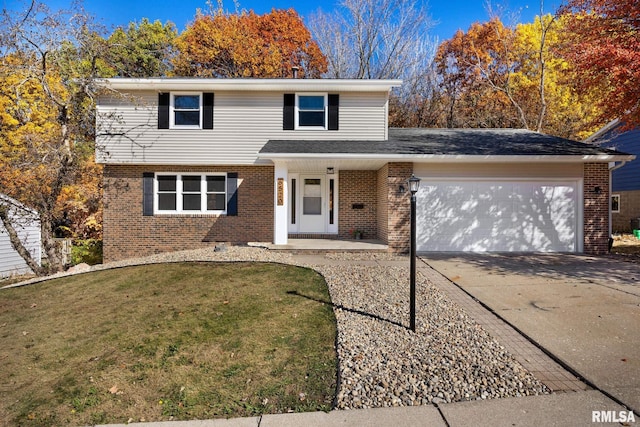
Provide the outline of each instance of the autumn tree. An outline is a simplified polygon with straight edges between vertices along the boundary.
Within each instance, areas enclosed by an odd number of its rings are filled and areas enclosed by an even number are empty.
[[[595,131],[594,122],[601,111],[596,106],[599,95],[597,90],[577,91],[580,78],[572,64],[560,54],[558,47],[570,42],[571,35],[567,30],[566,17],[548,15],[536,16],[533,23],[520,24],[516,27],[515,54],[519,65],[513,79],[514,93],[523,109],[529,128],[537,131],[564,137],[582,140]]]
[[[126,28],[118,27],[106,41],[106,54],[104,60],[108,66],[113,67],[113,76],[126,77],[157,77],[166,76],[171,69],[171,60],[175,53],[174,41],[177,36],[177,31],[174,24],[169,22],[163,25],[160,21],[150,22],[147,18],[143,18],[139,23],[131,22]]]
[[[178,52],[173,61],[175,76],[220,77],[224,78],[255,77],[282,78],[291,76],[293,66],[299,68],[300,77],[317,78],[326,71],[327,64],[324,56],[300,17],[294,10],[274,10],[264,15],[258,15],[253,12],[228,13],[219,8],[211,14],[197,14],[194,20],[176,40]]]
[[[443,79],[442,83],[448,100],[446,122],[448,127],[528,127],[524,112],[514,97],[513,78],[518,65],[514,57],[515,32],[504,24],[497,18],[493,18],[487,23],[473,23],[466,33],[458,30],[452,39],[445,41],[439,46],[436,58],[437,68]]]
[[[93,162],[93,145],[92,141],[93,79],[104,66],[98,58],[103,46],[95,41],[101,40],[91,29],[91,21],[78,4],[73,6],[73,11],[52,11],[42,3],[33,0],[23,12],[4,10],[0,21],[0,150],[0,190],[36,211],[40,217],[43,248],[48,261],[48,265],[38,266],[27,256],[26,261],[38,275],[59,271],[63,268],[60,249],[55,240],[60,225],[72,225],[69,215],[78,214],[87,219],[98,210],[101,198],[99,190],[100,170]],[[15,235],[12,220],[8,213],[11,208],[0,201],[0,218],[11,236]],[[25,252],[21,241],[12,238],[12,245],[21,255]],[[89,227],[97,227],[95,219]]]
[[[594,104],[596,94],[592,92],[577,93],[576,88],[577,75],[567,60],[558,54],[558,47],[566,43],[567,35],[565,19],[547,14],[536,17],[532,23],[519,24],[513,28],[506,26],[497,18],[492,18],[489,22],[473,24],[466,33],[459,31],[453,38],[442,43],[436,56],[436,60],[447,107],[446,127],[512,127],[529,129],[565,137],[581,139],[593,131],[591,121],[598,112]]]
[[[598,119],[602,123],[618,117],[631,126],[640,126],[640,6],[637,0],[569,0],[567,5],[559,11],[567,18],[571,39],[562,46],[562,52],[572,63],[578,72],[578,89],[583,93],[596,90],[600,93],[598,105],[603,109]]]

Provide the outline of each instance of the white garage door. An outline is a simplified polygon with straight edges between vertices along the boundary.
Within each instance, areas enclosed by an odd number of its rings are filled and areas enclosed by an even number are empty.
[[[566,182],[514,181],[435,181],[423,178],[417,197],[417,251],[537,252],[577,252],[578,194],[578,183],[574,181]]]

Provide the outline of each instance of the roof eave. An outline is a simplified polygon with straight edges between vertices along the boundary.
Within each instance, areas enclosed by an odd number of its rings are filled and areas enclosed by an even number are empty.
[[[364,154],[342,153],[258,153],[258,158],[271,160],[314,159],[348,159],[377,160],[384,159],[402,161],[410,161],[418,163],[501,163],[505,162],[520,163],[603,163],[635,160],[635,155],[531,155],[456,155],[424,154]]]
[[[282,91],[286,90],[301,91],[309,90],[318,91],[365,92],[390,91],[392,88],[402,86],[402,80],[377,80],[355,79],[224,79],[202,78],[108,78],[95,80],[98,85],[108,89],[125,91],[140,90],[168,91],[193,90],[200,91],[204,90],[263,91]]]

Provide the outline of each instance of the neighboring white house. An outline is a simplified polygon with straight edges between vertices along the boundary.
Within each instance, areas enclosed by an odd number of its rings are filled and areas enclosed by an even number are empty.
[[[0,194],[0,203],[6,204],[10,206],[10,213],[14,223],[14,227],[25,247],[32,255],[39,265],[41,261],[41,237],[40,222],[37,213],[11,198],[5,195]],[[3,278],[15,275],[30,273],[31,270],[23,259],[13,248],[8,233],[0,220],[0,277]]]

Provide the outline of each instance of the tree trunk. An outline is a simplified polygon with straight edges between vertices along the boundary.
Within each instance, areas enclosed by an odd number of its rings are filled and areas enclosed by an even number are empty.
[[[0,219],[9,236],[12,246],[24,260],[27,265],[36,275],[41,276],[46,275],[47,271],[34,260],[30,252],[25,247],[21,241],[10,217],[9,216],[9,208],[5,205],[0,205]]]

